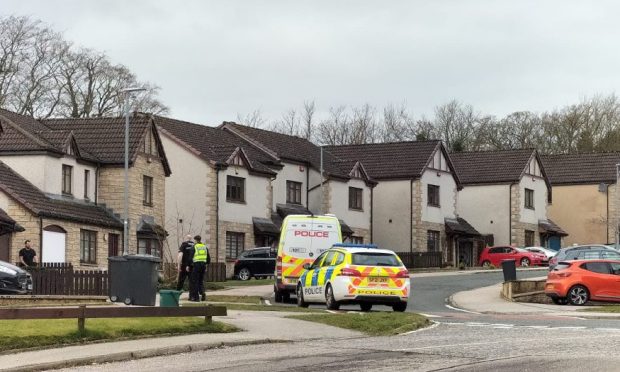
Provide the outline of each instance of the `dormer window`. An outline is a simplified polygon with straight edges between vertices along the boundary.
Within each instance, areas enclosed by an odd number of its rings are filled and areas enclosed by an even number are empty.
[[[62,193],[68,195],[72,195],[72,171],[73,167],[72,166],[63,164],[62,167]]]

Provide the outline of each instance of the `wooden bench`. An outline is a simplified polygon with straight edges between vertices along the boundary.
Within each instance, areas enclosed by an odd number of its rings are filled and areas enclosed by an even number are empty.
[[[33,308],[8,308],[4,309],[0,308],[0,319],[8,320],[25,319],[67,319],[76,318],[78,321],[78,329],[82,334],[85,329],[85,320],[88,318],[122,318],[145,317],[175,317],[204,316],[207,323],[211,322],[213,316],[227,316],[227,308],[223,306],[208,306],[174,307],[152,307],[130,306],[126,307],[114,306],[85,306],[63,307]]]

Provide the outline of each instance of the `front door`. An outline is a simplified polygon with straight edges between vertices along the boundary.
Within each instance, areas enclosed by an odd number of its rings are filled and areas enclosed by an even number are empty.
[[[561,238],[558,236],[550,236],[548,240],[548,247],[553,250],[556,251],[560,250],[561,248]]]
[[[65,263],[66,261],[65,251],[66,247],[66,234],[62,232],[50,231],[45,231],[44,229],[43,234],[42,257],[42,262],[47,263]]]
[[[10,262],[10,250],[11,234],[7,233],[3,235],[0,235],[0,259],[1,261]]]
[[[457,262],[457,266],[462,262],[466,267],[473,266],[473,243],[466,241],[458,241]]]
[[[108,236],[108,257],[117,256],[119,255],[119,234],[115,234],[111,233]]]

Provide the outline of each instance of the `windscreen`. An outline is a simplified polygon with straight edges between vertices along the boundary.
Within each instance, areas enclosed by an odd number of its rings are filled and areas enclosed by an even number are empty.
[[[352,265],[371,266],[401,266],[401,265],[396,256],[392,254],[380,253],[356,253],[352,254]]]

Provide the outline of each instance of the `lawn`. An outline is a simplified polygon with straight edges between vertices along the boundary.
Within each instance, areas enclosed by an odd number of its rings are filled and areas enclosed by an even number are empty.
[[[260,305],[261,303],[261,296],[240,296],[224,295],[210,294],[206,297],[209,302],[227,303],[242,303]]]
[[[589,308],[579,309],[579,311],[590,312],[595,312],[616,313],[620,313],[620,305],[608,305],[604,306],[600,306]]]
[[[227,287],[239,287],[250,286],[269,285],[273,285],[275,282],[275,280],[270,278],[268,279],[251,279],[246,281],[236,280],[228,280],[223,284]]]
[[[11,350],[52,346],[57,346],[63,344],[77,344],[92,341],[127,339],[166,334],[211,333],[225,333],[239,331],[236,327],[219,322],[205,323],[204,318],[192,317],[175,318],[124,318],[102,319],[86,319],[86,331],[81,335],[77,330],[77,320],[73,319],[38,320],[0,320],[0,352]]]
[[[385,312],[370,312],[368,313],[337,313],[296,315],[288,316],[290,318],[321,323],[347,329],[358,331],[373,336],[386,336],[395,335],[408,332],[422,328],[430,325],[431,323],[427,318],[421,315],[413,313]]]
[[[234,310],[257,311],[276,311],[300,313],[325,313],[324,309],[301,308],[296,306],[274,305],[263,305],[251,303],[237,302],[235,303],[227,303],[226,306],[227,310]],[[187,302],[183,301],[181,306],[204,306],[204,303],[199,303]],[[215,305],[220,303],[210,303],[215,296],[211,295],[212,296],[207,295],[207,303]],[[218,296],[221,297],[233,297],[231,296]]]

